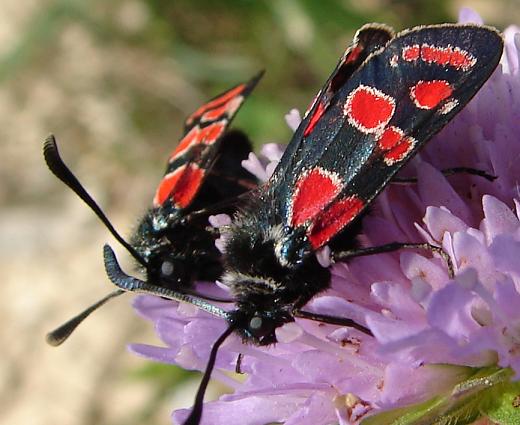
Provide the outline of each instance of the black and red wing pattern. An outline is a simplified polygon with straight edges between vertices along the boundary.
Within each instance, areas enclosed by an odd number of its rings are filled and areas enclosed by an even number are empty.
[[[166,172],[157,189],[153,201],[154,208],[163,207],[173,207],[178,210],[183,210],[189,207],[204,182],[209,170],[216,161],[223,135],[240,107],[259,81],[263,73],[260,73],[248,82],[240,84],[214,98],[200,107],[186,119],[184,135],[175,149],[169,157]]]
[[[388,42],[385,47],[373,53],[332,91],[330,82],[336,78],[337,68],[295,134],[268,187],[269,197],[273,200],[276,214],[288,228],[304,228],[313,250],[323,246],[361,213],[398,170],[474,96],[498,64],[503,46],[502,36],[492,28],[470,25],[443,24],[416,28],[402,32]]]

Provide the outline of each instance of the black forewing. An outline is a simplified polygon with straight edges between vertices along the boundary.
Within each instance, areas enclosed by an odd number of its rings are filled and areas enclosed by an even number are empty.
[[[200,107],[186,119],[183,137],[180,140],[178,145],[169,158],[163,180],[159,184],[154,200],[154,207],[163,206],[171,201],[178,210],[188,208],[196,196],[208,174],[208,172],[218,159],[221,149],[222,141],[231,122],[243,103],[254,88],[262,76],[263,71],[246,83],[240,84],[218,95]],[[192,172],[195,166],[198,174]],[[183,201],[178,202],[179,198]]]
[[[296,171],[302,163],[306,155],[314,156],[314,149],[308,149],[302,150],[302,142],[305,134],[310,133],[305,138],[316,137],[312,134],[319,133],[324,135],[324,114],[330,115],[329,110],[334,97],[351,76],[367,58],[371,54],[383,48],[394,35],[393,29],[383,24],[366,24],[357,31],[351,44],[346,50],[340,59],[336,67],[321,89],[318,93],[304,116],[302,121],[296,131],[270,181],[270,189],[281,197],[285,197],[285,190],[290,191],[298,174]],[[281,212],[285,217],[287,210],[282,203],[281,209],[277,209],[277,215]]]
[[[297,130],[269,185],[268,193],[283,224],[290,225],[291,204],[298,179],[307,170],[318,167],[338,173],[343,182],[343,189],[322,212],[333,206],[336,201],[350,195],[354,195],[362,200],[365,207],[382,189],[391,178],[418,149],[447,123],[474,95],[495,69],[502,53],[503,42],[499,33],[494,29],[472,25],[445,24],[412,29],[399,34],[387,44],[385,48],[373,54],[353,73],[337,91],[311,133],[304,137],[307,122],[303,122]],[[415,138],[417,142],[404,158],[391,165],[385,163],[383,154],[376,144],[377,133],[364,134],[347,121],[344,110],[348,95],[361,85],[373,87],[395,99],[395,111],[388,125],[398,127],[403,130],[405,136]],[[402,61],[402,49],[407,46],[424,44],[441,47],[464,49],[476,59],[476,63],[468,70],[420,61]],[[439,112],[447,100],[431,111],[418,108],[410,98],[410,87],[422,80],[448,80],[454,90],[449,99],[456,99],[459,103],[446,113]]]

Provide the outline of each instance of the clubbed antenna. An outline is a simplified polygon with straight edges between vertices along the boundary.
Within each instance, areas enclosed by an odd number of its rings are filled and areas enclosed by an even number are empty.
[[[44,141],[43,151],[44,157],[48,167],[53,174],[65,184],[85,202],[108,229],[111,233],[128,251],[138,262],[146,268],[147,264],[143,258],[116,230],[98,205],[75,176],[65,164],[60,156],[55,137],[51,135]]]
[[[58,346],[62,344],[72,333],[77,327],[81,323],[93,312],[99,308],[111,299],[125,293],[125,291],[119,289],[112,292],[103,298],[87,308],[82,312],[54,330],[46,335],[46,340],[49,345]]]

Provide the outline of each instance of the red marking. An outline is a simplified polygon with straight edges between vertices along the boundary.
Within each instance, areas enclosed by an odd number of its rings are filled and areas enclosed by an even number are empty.
[[[317,107],[309,121],[309,122],[304,132],[304,137],[307,137],[312,131],[317,123],[324,113],[325,111],[325,107],[323,103],[320,103]]]
[[[390,126],[385,129],[377,140],[378,146],[383,152],[383,159],[386,164],[390,166],[404,159],[413,148],[416,142],[413,138],[404,136],[404,132],[400,129],[396,127]]]
[[[405,61],[415,61],[420,58],[427,63],[434,63],[441,66],[451,66],[458,70],[467,70],[474,66],[476,62],[476,58],[468,52],[457,47],[454,48],[450,46],[446,47],[441,47],[424,44],[420,47],[417,45],[403,47],[402,55]]]
[[[187,124],[189,125],[196,119],[209,110],[218,107],[234,98],[236,96],[240,94],[245,89],[246,85],[245,84],[241,84],[236,87],[225,93],[221,96],[203,105],[196,110],[187,120]]]
[[[211,124],[201,129],[198,125],[192,128],[188,133],[181,141],[169,158],[169,162],[171,162],[188,151],[188,149],[193,146],[198,144],[211,145],[221,136],[225,129],[228,120],[222,120]]]
[[[199,188],[202,183],[205,171],[194,164],[188,164],[180,167],[171,173],[165,175],[160,183],[155,195],[153,202],[154,207],[158,207],[162,205],[171,198],[172,202],[179,208],[185,208],[189,205],[196,194]]]
[[[396,127],[391,126],[386,128],[377,141],[379,148],[386,151],[391,149],[397,145],[403,137],[404,135],[403,131]]]
[[[355,62],[364,49],[361,46],[357,45],[356,46],[351,48],[349,52],[348,49],[346,53],[345,52],[344,64],[348,64],[352,62]]]
[[[303,224],[308,220],[315,216],[338,195],[343,185],[340,179],[335,173],[319,168],[314,168],[309,172],[301,176],[298,180],[292,202],[291,223],[295,227]]]
[[[218,119],[224,116],[224,115],[231,116],[235,113],[240,106],[244,99],[241,95],[237,97],[232,99],[221,106],[207,112],[203,114],[201,118],[201,122],[213,121]]]
[[[433,109],[439,105],[439,103],[451,96],[453,90],[448,82],[444,80],[434,80],[430,81],[419,81],[410,89],[410,95],[415,104],[418,108],[430,110]]]
[[[395,100],[376,88],[361,85],[348,95],[344,108],[344,113],[350,123],[360,131],[366,134],[374,133],[385,127],[392,117],[395,110]]]
[[[420,49],[419,45],[413,45],[411,46],[406,46],[403,48],[402,55],[404,60],[407,61],[414,61],[420,58]]]
[[[364,201],[354,196],[350,196],[334,203],[315,220],[308,236],[311,243],[314,249],[318,249],[325,244],[360,213],[364,206]]]
[[[170,161],[176,157],[182,155],[186,151],[193,145],[197,144],[199,139],[198,135],[199,133],[199,127],[195,126],[189,131],[179,143],[175,149],[170,156]]]

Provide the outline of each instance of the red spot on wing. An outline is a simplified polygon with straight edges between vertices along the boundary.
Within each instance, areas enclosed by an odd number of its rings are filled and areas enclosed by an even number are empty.
[[[181,141],[169,158],[169,162],[171,162],[185,153],[193,146],[198,144],[211,145],[223,134],[227,124],[227,120],[222,120],[201,128],[198,125],[193,127]]]
[[[344,58],[344,64],[348,64],[357,61],[361,53],[363,52],[364,48],[358,45],[354,47],[353,47],[348,50],[347,51]]]
[[[392,117],[395,110],[395,100],[378,89],[368,86],[360,85],[348,95],[344,108],[344,112],[349,122],[360,131],[366,134],[374,133],[385,127]]]
[[[411,98],[418,108],[430,110],[436,107],[444,100],[450,97],[453,92],[451,85],[446,80],[433,80],[431,81],[419,81],[411,88],[410,93]]]
[[[201,122],[213,121],[225,116],[231,116],[235,113],[242,103],[244,99],[241,95],[230,100],[221,106],[204,113],[201,117]]]
[[[314,222],[308,236],[313,248],[317,249],[325,244],[335,235],[340,231],[360,213],[364,206],[364,202],[360,199],[354,196],[350,196],[334,203],[325,211],[320,214]]]
[[[317,123],[323,115],[325,111],[325,107],[323,103],[320,103],[317,107],[309,121],[307,127],[304,132],[304,137],[307,137],[312,131]]]
[[[195,126],[189,131],[179,143],[175,149],[170,156],[169,161],[181,155],[185,152],[192,146],[198,143],[200,139],[198,136],[200,131],[199,127]]]
[[[420,58],[420,49],[419,45],[413,45],[411,46],[406,46],[403,48],[402,55],[404,60],[407,61],[414,61]]]
[[[441,66],[450,66],[456,69],[465,71],[474,66],[476,62],[476,58],[468,52],[460,48],[451,46],[445,47],[424,44],[419,47],[418,45],[406,46],[403,49],[402,54],[404,61],[415,61],[420,59],[427,63],[434,63]]]
[[[178,168],[171,173],[165,175],[160,183],[155,195],[153,202],[154,207],[158,207],[162,205],[170,199],[174,205],[180,208],[185,208],[190,204],[197,193],[202,183],[205,171],[194,164],[188,164]]]
[[[244,90],[246,86],[245,84],[241,84],[236,87],[230,90],[219,97],[203,105],[196,110],[187,120],[187,124],[190,125],[193,121],[201,116],[206,112],[210,110],[221,106],[225,103],[231,100],[235,97],[241,94]]]
[[[343,186],[341,181],[335,173],[320,168],[316,168],[300,177],[297,183],[291,206],[291,224],[296,227],[303,224],[308,220],[316,216],[328,204],[337,196]]]
[[[400,129],[393,126],[388,126],[381,134],[377,140],[378,146],[383,152],[383,160],[387,165],[391,165],[404,159],[413,148],[416,142],[416,140],[410,137],[405,137],[404,132]]]

